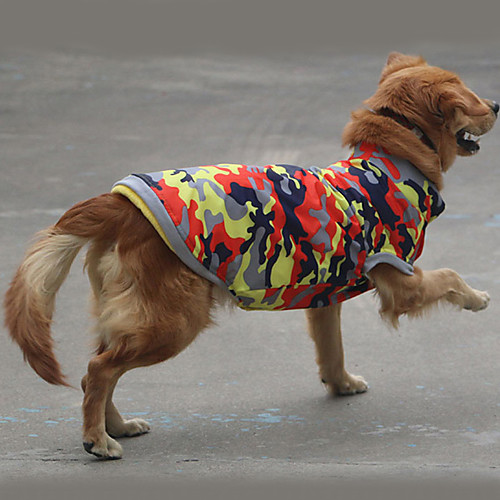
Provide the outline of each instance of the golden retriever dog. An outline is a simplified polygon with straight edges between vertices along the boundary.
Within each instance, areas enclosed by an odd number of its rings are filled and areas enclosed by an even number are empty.
[[[320,378],[332,395],[363,393],[368,388],[364,379],[345,371],[340,322],[342,302],[365,291],[376,289],[382,317],[396,327],[400,315],[416,316],[441,301],[476,312],[488,306],[489,294],[470,288],[455,271],[444,268],[425,272],[412,264],[422,251],[425,228],[445,207],[440,194],[444,174],[458,156],[471,156],[479,150],[478,137],[492,129],[500,106],[493,101],[479,98],[453,73],[427,64],[423,58],[394,53],[389,55],[376,92],[352,116],[343,133],[343,143],[354,149],[350,158],[321,169],[316,167],[223,165],[132,175],[114,186],[112,192],[78,203],[67,211],[55,225],[41,232],[22,262],[5,296],[5,324],[35,372],[51,384],[68,385],[54,356],[50,329],[56,295],[81,247],[89,245],[85,263],[91,285],[96,328],[96,352],[83,379],[83,444],[86,451],[100,458],[121,458],[122,448],[115,438],[140,435],[149,431],[149,424],[141,419],[124,420],[111,401],[119,377],[131,369],[160,363],[181,353],[210,323],[214,306],[227,300],[247,309],[306,309],[310,335],[315,342]],[[202,205],[212,196],[211,209]]]

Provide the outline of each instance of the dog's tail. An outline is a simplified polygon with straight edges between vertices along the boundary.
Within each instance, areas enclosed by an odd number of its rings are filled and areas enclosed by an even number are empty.
[[[6,294],[4,302],[5,314],[5,323],[13,340],[20,346],[26,360],[40,377],[53,385],[68,385],[54,354],[51,326],[56,294],[67,276],[73,261],[82,247],[91,239],[112,239],[117,227],[117,221],[120,217],[120,211],[127,208],[118,195],[106,194],[75,205],[63,215],[57,224],[39,233],[39,238],[29,249],[23,261],[18,269]]]

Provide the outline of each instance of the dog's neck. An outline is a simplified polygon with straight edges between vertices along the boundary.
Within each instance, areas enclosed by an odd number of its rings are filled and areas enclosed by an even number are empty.
[[[437,153],[437,149],[432,141],[425,133],[422,129],[413,123],[405,116],[397,113],[388,108],[382,108],[375,112],[376,114],[391,118],[404,127],[413,132],[418,139],[424,144],[432,150]]]
[[[406,159],[414,165],[430,180],[436,185],[440,191],[443,187],[443,182],[440,155],[436,153],[426,145],[409,130],[404,127],[405,133],[401,134],[400,125],[395,121],[377,113],[367,108],[354,111],[351,116],[351,120],[344,129],[342,140],[344,146],[355,147],[360,141],[380,145],[397,157]]]

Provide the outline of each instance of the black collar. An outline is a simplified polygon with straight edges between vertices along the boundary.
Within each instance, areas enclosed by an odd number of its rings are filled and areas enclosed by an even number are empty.
[[[403,115],[396,113],[388,108],[382,108],[375,113],[377,114],[388,117],[394,120],[401,125],[410,130],[428,147],[437,153],[437,149],[431,139],[416,125],[411,122]]]

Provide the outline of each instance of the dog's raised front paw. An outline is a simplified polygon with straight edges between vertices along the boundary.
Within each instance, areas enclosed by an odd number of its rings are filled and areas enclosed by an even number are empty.
[[[464,306],[464,309],[470,310],[476,312],[486,309],[488,306],[490,301],[490,297],[488,293],[484,291],[473,290],[474,294],[470,299]]]

